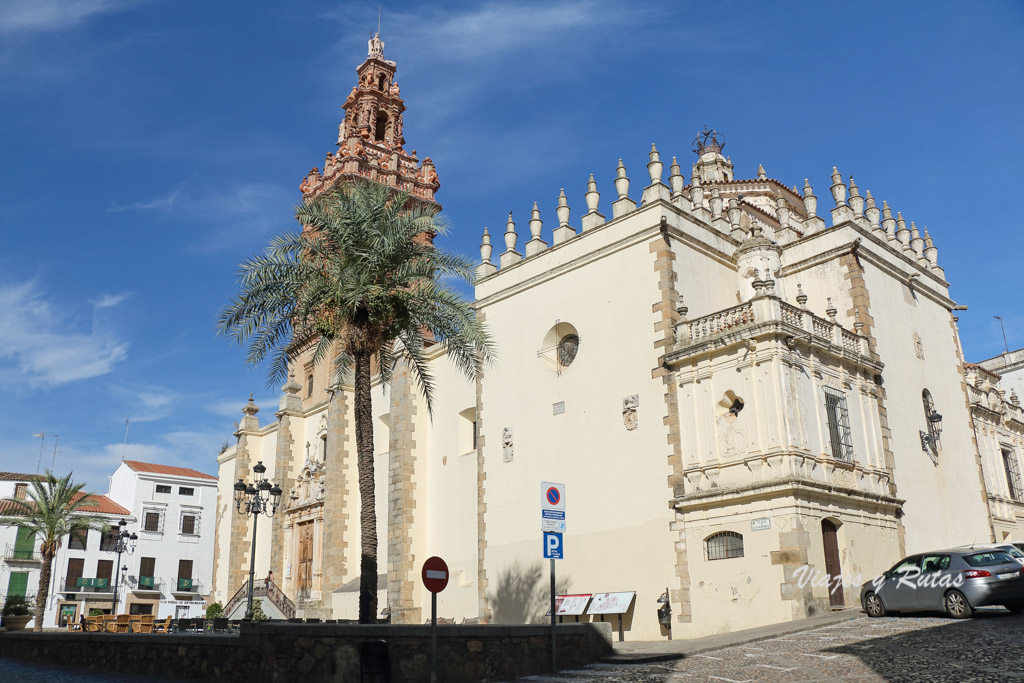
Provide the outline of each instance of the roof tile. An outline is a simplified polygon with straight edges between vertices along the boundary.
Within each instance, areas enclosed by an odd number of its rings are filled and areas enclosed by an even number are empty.
[[[134,461],[125,460],[123,462],[135,471],[182,476],[214,480],[217,480],[214,476],[200,472],[194,469]]]

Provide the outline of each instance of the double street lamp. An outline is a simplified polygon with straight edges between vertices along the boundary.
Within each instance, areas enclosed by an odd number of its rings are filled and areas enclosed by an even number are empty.
[[[126,520],[122,518],[118,523],[118,530],[116,536],[116,543],[114,547],[107,550],[117,553],[117,562],[114,569],[115,579],[113,594],[112,614],[117,614],[117,610],[118,594],[120,579],[126,567],[122,568],[121,563],[121,557],[123,553],[132,554],[135,550],[138,538],[137,534],[133,532],[129,534],[126,529],[127,524]]]
[[[236,511],[241,514],[252,516],[253,521],[247,603],[245,618],[250,620],[253,615],[254,570],[257,524],[260,515],[273,516],[279,507],[282,490],[279,486],[274,485],[265,478],[266,467],[260,461],[252,468],[255,475],[253,483],[245,483],[241,478],[233,485]]]

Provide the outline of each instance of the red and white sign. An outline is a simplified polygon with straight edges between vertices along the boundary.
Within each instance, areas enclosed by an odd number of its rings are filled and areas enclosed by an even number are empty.
[[[591,594],[573,594],[569,595],[560,595],[556,596],[556,614],[559,616],[578,616],[584,614],[586,608],[592,596]],[[550,616],[550,608],[549,606],[545,616]]]
[[[428,558],[424,563],[422,570],[422,580],[425,587],[432,593],[438,593],[444,590],[448,583],[449,579],[449,571],[447,565],[443,559],[436,556]]]

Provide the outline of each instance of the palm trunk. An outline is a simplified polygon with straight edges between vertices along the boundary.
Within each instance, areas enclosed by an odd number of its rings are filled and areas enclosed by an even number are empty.
[[[375,509],[374,461],[371,385],[371,354],[357,352],[354,356],[355,366],[355,418],[357,453],[357,464],[360,501],[361,560],[360,569],[359,624],[376,623],[378,586],[377,549],[378,544]]]
[[[39,584],[37,592],[35,610],[35,618],[33,630],[37,632],[41,631],[47,601],[52,570],[52,564],[55,552],[52,550],[44,547],[43,552],[43,561],[40,572]]]

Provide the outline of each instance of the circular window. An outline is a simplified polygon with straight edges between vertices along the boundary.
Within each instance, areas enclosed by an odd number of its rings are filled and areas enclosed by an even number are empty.
[[[579,345],[579,337],[574,334],[568,334],[561,338],[558,344],[557,351],[558,363],[563,367],[568,367],[574,360],[578,351]]]

